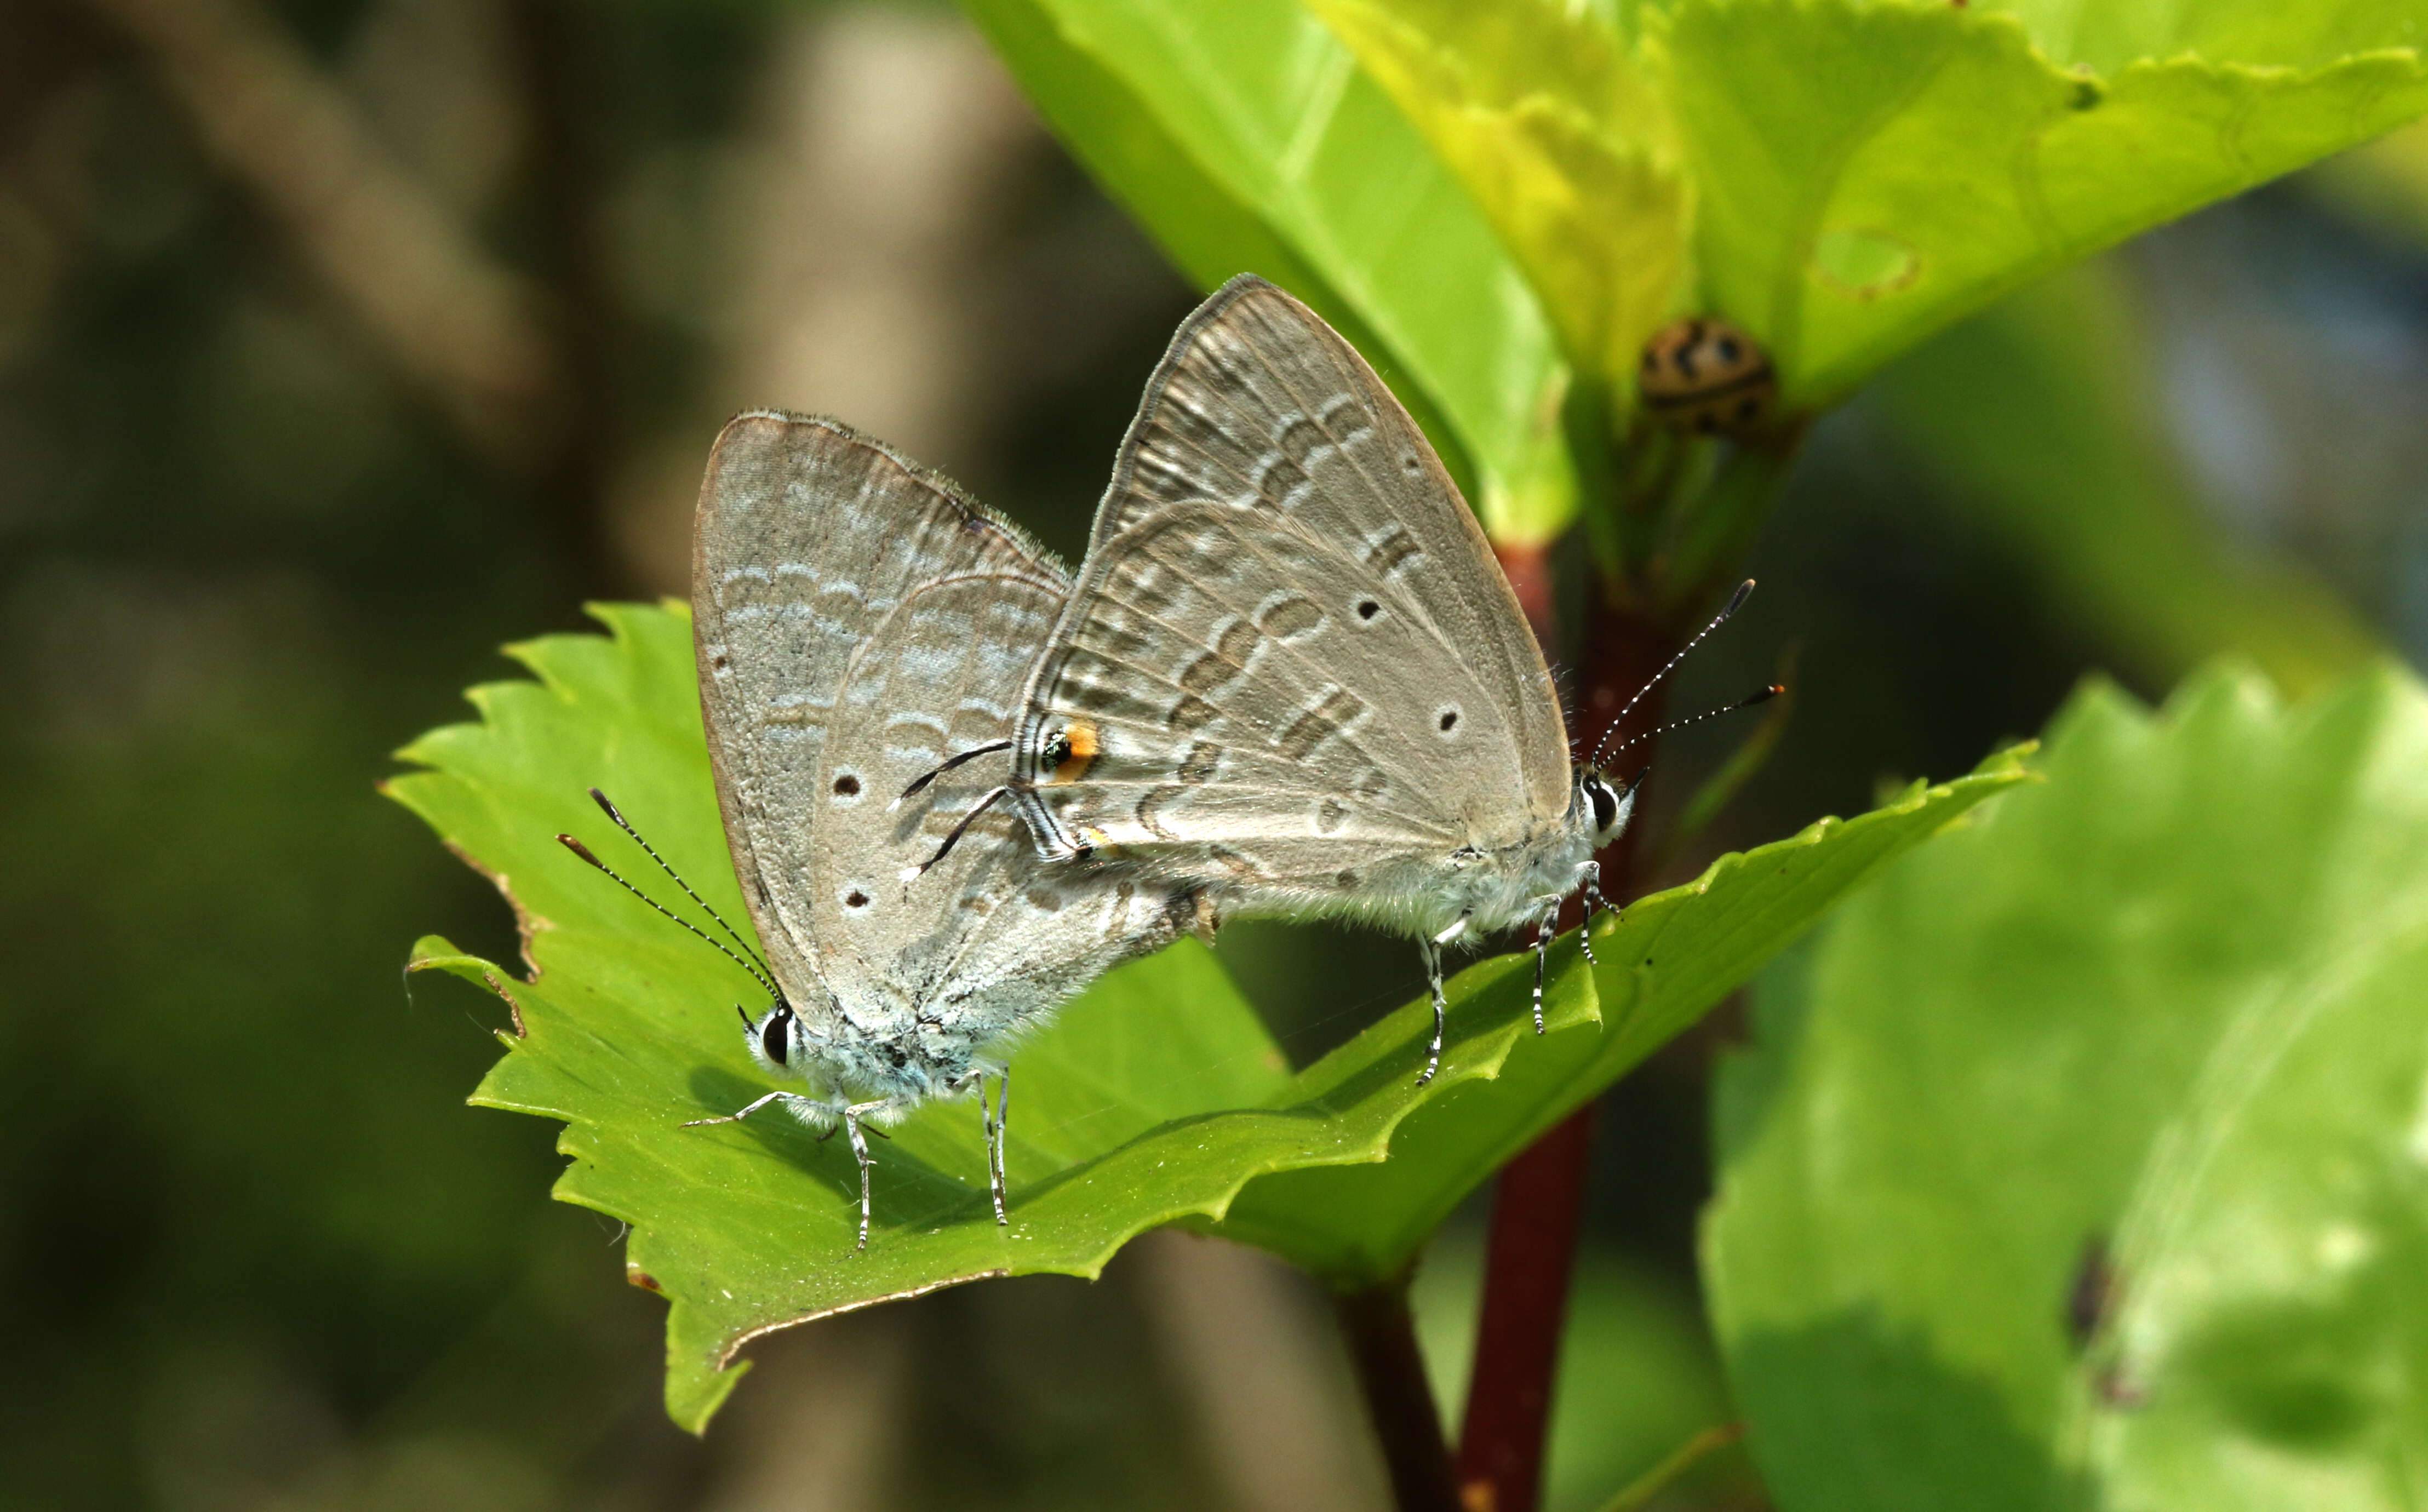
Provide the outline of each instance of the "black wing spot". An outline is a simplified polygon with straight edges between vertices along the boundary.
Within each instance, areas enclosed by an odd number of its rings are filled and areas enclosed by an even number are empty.
[[[1443,708],[1437,715],[1437,726],[1439,732],[1445,735],[1451,734],[1455,729],[1460,719],[1460,712],[1455,706]]]
[[[1357,616],[1363,621],[1371,621],[1381,613],[1381,605],[1376,601],[1370,599],[1359,601],[1355,609]]]
[[[848,797],[858,796],[861,790],[860,780],[852,774],[846,773],[837,777],[832,783],[832,790],[836,795]]]
[[[870,900],[867,895],[856,887],[843,899],[847,908],[855,910],[866,907]]]

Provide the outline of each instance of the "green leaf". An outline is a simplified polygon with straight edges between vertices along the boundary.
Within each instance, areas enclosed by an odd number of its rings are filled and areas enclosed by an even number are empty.
[[[2024,777],[2015,752],[1993,757],[1973,775],[1936,787],[1917,781],[1894,802],[1848,821],[1825,817],[1792,838],[1717,859],[1696,882],[1640,899],[1594,928],[1598,965],[1590,974],[1600,1022],[1578,1018],[1516,1056],[1490,1081],[1478,1081],[1408,1114],[1391,1140],[1391,1161],[1377,1167],[1304,1170],[1267,1177],[1241,1193],[1219,1232],[1268,1247],[1337,1284],[1350,1285],[1398,1271],[1464,1196],[1500,1166],[1683,1029],[1814,922],[1846,891],[1880,863],[1933,834],[1977,802]],[[1352,1045],[1304,1072],[1302,1081],[1315,1089],[1344,1074]],[[1511,968],[1504,991],[1521,997],[1515,957],[1474,969]]]
[[[2055,723],[2038,785],[2013,794],[1966,831],[1897,864],[1842,910],[1801,964],[1781,964],[1760,986],[1758,1045],[1725,1067],[1720,1085],[1721,1193],[1706,1227],[1706,1273],[1723,1344],[1767,1480],[1786,1508],[2417,1507],[2428,1410],[2428,688],[2384,666],[2289,709],[2254,672],[2224,668],[2196,678],[2157,716],[2100,683],[2084,690]],[[2069,1328],[2070,1297],[2087,1306],[2085,1338]],[[2086,1255],[2112,1256],[2101,1286]]]
[[[1768,344],[1792,398],[1817,404],[1842,393],[1920,337],[2038,273],[2376,135],[2428,109],[2428,85],[2410,0],[2361,0],[2337,7],[2021,4],[2010,8],[1824,0],[1686,0],[1668,14],[1666,91],[1699,192],[1695,248],[1705,306],[1741,321]]]
[[[474,689],[483,722],[434,731],[402,754],[426,769],[393,779],[388,789],[506,892],[523,924],[531,981],[426,939],[414,961],[486,984],[513,1002],[518,1030],[474,1100],[566,1121],[561,1148],[575,1159],[556,1194],[632,1223],[631,1275],[670,1300],[668,1409],[697,1429],[731,1388],[734,1353],[752,1336],[787,1323],[987,1275],[1039,1272],[1092,1275],[1134,1234],[1180,1218],[1271,1247],[1343,1285],[1365,1284],[1402,1268],[1448,1210],[1511,1155],[1697,1017],[1872,867],[2016,777],[2011,760],[1939,789],[1917,786],[1891,808],[1717,863],[1698,883],[1642,900],[1599,931],[1600,971],[1583,969],[1573,936],[1555,946],[1544,1040],[1531,1032],[1531,962],[1522,952],[1479,962],[1450,983],[1451,1025],[1440,1076],[1419,1089],[1431,1009],[1412,1002],[1296,1076],[1216,962],[1191,942],[1111,974],[1018,1053],[1008,1157],[1012,1224],[998,1228],[987,1200],[979,1116],[973,1103],[927,1105],[877,1147],[873,1239],[855,1254],[858,1176],[849,1150],[779,1119],[697,1129],[685,1121],[726,1113],[770,1088],[746,1055],[731,1004],[754,996],[749,979],[559,848],[552,835],[571,831],[646,879],[646,863],[590,807],[583,789],[600,786],[721,912],[745,918],[722,839],[699,725],[687,617],[677,607],[599,609],[614,636],[551,636],[513,650],[541,679]]]
[[[1557,423],[1566,380],[1552,336],[1529,288],[1465,193],[1337,41],[1292,0],[1225,0],[1219,8],[1171,0],[966,0],[966,7],[1058,134],[1190,277],[1208,289],[1240,271],[1258,271],[1304,298],[1371,358],[1425,427],[1496,542],[1535,546],[1554,538],[1575,514],[1577,490]]]
[[[1486,8],[1438,0],[1313,0],[1469,189],[1542,298],[1578,369],[1622,387],[1643,337],[1670,307],[1695,306],[1743,324],[1768,346],[1791,404],[1826,404],[1931,331],[2047,270],[2371,137],[2428,110],[2428,84],[2410,0],[2359,0],[2337,7],[1891,3],[1858,0],[1688,0],[1634,11],[1635,33],[1622,36],[1602,8],[1525,0]]]
[[[1481,7],[1463,0],[1308,0],[1349,44],[1475,198],[1541,296],[1573,368],[1625,388],[1645,341],[1671,311],[1685,283],[1691,198],[1664,102],[1613,33],[1540,0]]]

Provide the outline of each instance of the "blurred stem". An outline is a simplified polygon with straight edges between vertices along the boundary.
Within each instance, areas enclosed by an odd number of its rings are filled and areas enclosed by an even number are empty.
[[[527,283],[486,254],[468,229],[382,145],[347,95],[267,10],[252,0],[86,0],[137,43],[189,116],[212,158],[248,190],[313,273],[484,459],[508,472],[524,472],[555,439],[566,419],[558,356]]]
[[[1542,1464],[1548,1442],[1549,1416],[1590,1163],[1594,1106],[1587,1104],[1503,1167],[1496,1184],[1474,1359],[1459,1445],[1458,1477],[1463,1505],[1472,1512],[1532,1512],[1539,1504]],[[1676,638],[1603,593],[1590,626],[1581,733],[1596,733],[1672,654]],[[1604,888],[1616,898],[1629,894],[1636,832],[1631,828],[1600,855]],[[1629,718],[1633,728],[1652,729],[1665,701],[1655,688]],[[1569,911],[1581,911],[1581,899],[1570,899]],[[1564,927],[1579,920],[1564,913]]]
[[[1591,1153],[1594,1105],[1589,1103],[1505,1166],[1497,1179],[1474,1364],[1460,1439],[1458,1483],[1462,1504],[1474,1512],[1530,1512],[1538,1505],[1550,1405]]]
[[[1738,565],[1746,558],[1782,487],[1810,427],[1809,417],[1790,417],[1731,445],[1724,457],[1690,499],[1665,501],[1665,539],[1651,563],[1649,601],[1656,613],[1683,619],[1698,615],[1704,602],[1738,580]]]
[[[1683,1474],[1708,1456],[1743,1439],[1747,1425],[1739,1421],[1710,1426],[1698,1432],[1604,1504],[1598,1512],[1639,1512]]]
[[[1419,1347],[1408,1295],[1408,1277],[1405,1274],[1367,1288],[1335,1294],[1335,1308],[1379,1439],[1399,1512],[1461,1512],[1440,1419]]]
[[[619,308],[612,291],[602,224],[603,178],[591,107],[608,93],[595,77],[598,47],[594,8],[572,0],[513,0],[508,12],[532,126],[531,152],[524,173],[533,244],[550,292],[550,324],[564,358],[566,419],[535,458],[534,501],[558,548],[576,598],[609,596],[625,590],[627,576],[610,542],[608,492],[615,449],[606,441],[621,434],[615,354],[621,345]]]
[[[1539,644],[1548,649],[1555,644],[1555,589],[1547,545],[1495,544],[1495,554]]]
[[[1809,424],[1794,416],[1755,436],[1731,443],[1680,436],[1639,421],[1629,431],[1623,457],[1613,433],[1607,392],[1581,383],[1572,389],[1563,420],[1585,492],[1600,582],[1587,631],[1586,681],[1572,738],[1587,749],[1607,731],[1617,740],[1659,727],[1666,687],[1648,687],[1683,641],[1681,630],[1729,582],[1780,491]],[[1550,1406],[1590,1165],[1593,1106],[1589,1103],[1504,1166],[1496,1183],[1474,1358],[1458,1450],[1458,1492],[1467,1512],[1534,1512],[1539,1505]],[[1622,901],[1635,891],[1637,830],[1632,827],[1599,856],[1604,893]],[[1547,648],[1552,644],[1548,603],[1528,617]],[[1649,778],[1656,743],[1648,741],[1629,765]],[[1581,923],[1582,899],[1569,899],[1562,926]],[[1623,730],[1607,729],[1640,693]]]

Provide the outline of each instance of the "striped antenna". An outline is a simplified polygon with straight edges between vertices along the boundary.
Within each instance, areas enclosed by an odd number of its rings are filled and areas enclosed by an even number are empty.
[[[1620,744],[1610,752],[1614,757],[1630,747],[1693,724],[1727,714],[1764,703],[1786,691],[1781,684],[1770,684],[1735,702],[1666,723],[1653,730],[1640,733]]]
[[[1755,580],[1747,579],[1737,587],[1718,614],[1661,667],[1639,690],[1611,721],[1595,748],[1587,767],[1598,770],[1601,767],[1605,747],[1628,715],[1701,641],[1735,614],[1749,596],[1755,585]],[[1626,743],[1631,745],[1649,736],[1639,736]]]

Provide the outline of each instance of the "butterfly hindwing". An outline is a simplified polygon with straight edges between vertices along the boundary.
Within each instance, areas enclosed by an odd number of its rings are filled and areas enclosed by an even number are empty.
[[[947,577],[912,592],[879,621],[853,656],[839,697],[816,791],[826,807],[806,860],[811,923],[829,964],[829,980],[860,984],[839,1005],[862,1029],[897,1035],[940,1061],[965,1060],[977,1044],[1056,1005],[1115,960],[1168,944],[1174,931],[1160,892],[1042,862],[1010,812],[980,814],[946,858],[906,885],[900,872],[926,860],[983,795],[993,765],[963,765],[895,808],[892,798],[951,754],[1005,738],[1021,682],[1060,609],[1063,596],[1029,578],[996,574]]]

